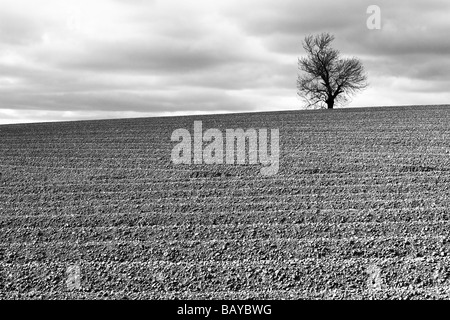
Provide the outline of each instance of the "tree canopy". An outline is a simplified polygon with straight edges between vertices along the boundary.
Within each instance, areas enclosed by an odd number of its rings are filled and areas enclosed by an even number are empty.
[[[303,47],[306,52],[306,56],[299,58],[298,63],[299,73],[297,81],[298,95],[306,101],[308,106],[317,106],[323,108],[333,109],[336,103],[341,104],[348,102],[351,96],[357,92],[364,89],[368,86],[366,73],[360,60],[354,57],[350,58],[341,58],[339,51],[330,46],[335,37],[326,32],[318,35],[308,35],[302,43]]]

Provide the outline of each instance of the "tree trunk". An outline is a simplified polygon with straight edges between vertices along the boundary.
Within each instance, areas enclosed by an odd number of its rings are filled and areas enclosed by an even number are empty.
[[[329,99],[325,102],[327,103],[327,108],[329,109],[333,109],[334,105],[334,99]]]

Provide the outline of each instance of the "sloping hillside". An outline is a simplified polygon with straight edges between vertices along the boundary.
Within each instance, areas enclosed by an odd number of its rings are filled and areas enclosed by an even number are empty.
[[[0,126],[0,298],[145,298],[149,299],[196,298],[450,298],[450,106],[417,106],[403,107],[282,112],[29,124]],[[275,176],[260,175],[261,165],[176,165],[171,162],[171,150],[177,144],[170,139],[174,129],[184,128],[192,132],[194,120],[202,120],[203,129],[256,128],[278,128],[280,133],[280,168]]]

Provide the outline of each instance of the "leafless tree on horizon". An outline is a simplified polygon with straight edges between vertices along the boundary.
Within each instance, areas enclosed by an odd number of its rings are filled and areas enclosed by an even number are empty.
[[[322,33],[318,35],[307,35],[302,43],[307,55],[298,59],[298,67],[300,72],[297,81],[298,95],[308,103],[307,107],[316,106],[323,108],[333,109],[336,103],[343,104],[349,101],[350,97],[359,91],[364,89],[368,86],[366,73],[360,60],[354,57],[350,58],[341,58],[339,51],[331,47],[331,43],[334,39],[334,36],[327,33]]]

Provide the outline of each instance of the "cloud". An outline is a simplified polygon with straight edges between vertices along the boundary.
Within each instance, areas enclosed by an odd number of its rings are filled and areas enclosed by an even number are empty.
[[[125,1],[121,0],[75,1],[40,0],[3,0],[0,15],[0,96],[0,122],[15,122],[63,119],[77,119],[148,115],[254,111],[261,110],[296,109],[302,106],[296,95],[297,58],[302,54],[301,40],[307,35],[326,31],[335,34],[334,46],[344,55],[360,57],[369,75],[370,88],[356,97],[350,106],[366,106],[387,104],[448,103],[450,96],[447,90],[450,79],[448,30],[450,25],[447,18],[450,6],[447,1],[380,1],[382,30],[370,30],[366,27],[368,0],[339,2],[335,1],[259,0],[184,0]]]

